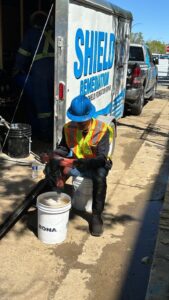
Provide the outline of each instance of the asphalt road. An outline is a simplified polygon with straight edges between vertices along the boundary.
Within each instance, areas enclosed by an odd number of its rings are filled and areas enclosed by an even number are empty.
[[[37,213],[35,208],[31,209],[0,242],[0,260],[1,264],[0,281],[0,300],[28,300],[68,300],[72,299],[83,300],[144,300],[147,287],[151,263],[157,234],[159,214],[162,207],[169,171],[169,90],[159,87],[157,93],[156,99],[145,104],[142,115],[136,117],[129,114],[118,122],[118,132],[113,160],[113,167],[108,177],[108,188],[104,218],[104,235],[98,238],[90,236],[88,229],[89,214],[71,211],[66,241],[59,245],[45,245],[37,237]],[[14,208],[22,199],[26,190],[31,186],[32,182],[30,177],[31,171],[29,167],[11,165],[4,161],[0,171],[1,179],[0,187],[1,199],[0,217],[3,221],[6,214]]]

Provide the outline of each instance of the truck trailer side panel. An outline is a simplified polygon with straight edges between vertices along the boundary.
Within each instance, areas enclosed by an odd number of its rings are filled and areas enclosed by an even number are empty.
[[[67,97],[66,102],[68,108],[73,97],[80,95],[87,95],[96,107],[96,110],[102,110],[105,114],[110,113],[110,109],[111,95],[114,71],[114,57],[116,29],[112,21],[112,15],[107,14],[90,8],[77,5],[72,3],[69,7],[69,26],[71,29],[68,33],[68,59],[67,66],[68,64],[67,73]]]
[[[125,94],[129,41],[132,17],[130,13],[112,5],[110,1],[67,1],[56,1],[55,28],[55,117],[54,121],[55,125],[54,139],[56,136],[56,142],[60,139],[62,126],[67,121],[66,112],[72,99],[79,95],[87,95],[96,107],[96,118],[100,115],[104,115],[112,116],[112,120],[120,118],[123,114]]]

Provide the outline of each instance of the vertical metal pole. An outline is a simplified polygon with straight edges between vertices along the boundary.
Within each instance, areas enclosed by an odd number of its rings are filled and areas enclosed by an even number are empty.
[[[23,0],[20,0],[20,39],[22,40],[23,39],[24,25],[24,21],[23,6]]]
[[[53,100],[54,100],[53,105],[53,150],[55,150],[56,146],[56,134],[57,130],[56,132],[57,115],[56,98],[56,35],[55,31],[56,25],[56,0],[55,1],[54,10],[55,8],[55,10],[53,14],[54,16],[54,40],[55,44],[54,53],[54,84],[53,93],[54,91]]]
[[[2,1],[0,1],[0,68],[3,69],[3,51],[2,36]]]

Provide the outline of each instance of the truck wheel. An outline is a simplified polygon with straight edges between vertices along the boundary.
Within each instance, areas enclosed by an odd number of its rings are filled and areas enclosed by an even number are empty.
[[[140,115],[142,111],[144,104],[144,92],[142,92],[142,93],[135,104],[133,105],[131,109],[131,113],[134,115]]]
[[[150,100],[154,100],[156,92],[157,87],[157,83],[155,83],[152,89],[152,94],[149,99]]]

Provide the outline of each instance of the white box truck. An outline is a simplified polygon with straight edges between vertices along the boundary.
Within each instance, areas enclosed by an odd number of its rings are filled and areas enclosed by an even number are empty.
[[[164,54],[152,53],[152,58],[153,56],[154,61],[156,61],[158,73],[158,83],[164,85],[169,86],[169,55],[168,53]]]
[[[159,58],[157,66],[158,70],[158,83],[164,85],[169,86],[169,54],[167,59],[167,54],[166,56],[164,55]]]
[[[84,94],[88,96],[96,107],[96,117],[101,117],[109,123],[115,124],[117,120],[123,115],[125,96],[127,68],[129,49],[130,34],[132,18],[132,14],[114,5],[109,0],[85,0],[81,1],[55,0],[55,59],[54,106],[54,147],[61,137],[62,127],[66,121],[66,112],[72,99],[80,94]],[[38,183],[30,193],[26,197],[24,201],[4,222],[1,226],[0,233],[0,240],[32,204],[36,197],[46,185],[45,179]]]
[[[96,108],[96,117],[102,119],[106,122],[114,124],[123,115],[125,96],[127,68],[132,17],[131,13],[113,5],[111,1],[101,0],[78,0],[80,1],[57,0],[55,3],[55,90],[54,125],[54,147],[61,137],[63,123],[67,122],[66,113],[72,99],[80,94],[88,96]]]
[[[61,137],[63,124],[67,121],[66,112],[72,99],[80,94],[88,96],[96,108],[96,117],[115,126],[117,120],[123,115],[126,85],[127,68],[129,52],[129,47],[132,17],[131,13],[116,6],[109,0],[55,0],[52,5],[50,0],[45,1],[49,8],[48,21],[51,14],[55,16],[55,49],[54,62],[55,66],[54,95],[54,113],[53,148],[55,148]],[[23,12],[21,11],[22,20],[23,18]],[[33,57],[32,65],[35,62]],[[38,44],[36,50],[38,50]]]

